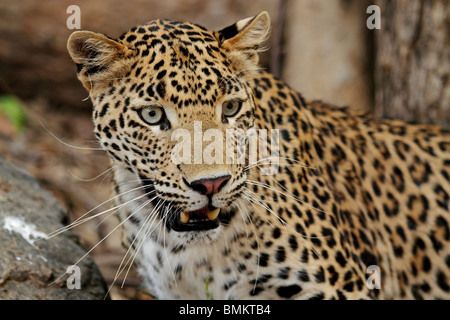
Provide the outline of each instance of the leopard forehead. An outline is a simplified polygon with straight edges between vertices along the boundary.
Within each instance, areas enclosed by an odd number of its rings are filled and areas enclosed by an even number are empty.
[[[253,107],[254,97],[242,72],[238,71],[229,59],[227,50],[219,46],[223,35],[209,31],[202,27],[194,24],[169,20],[165,19],[152,21],[146,24],[135,27],[121,36],[117,41],[134,52],[131,56],[127,73],[111,82],[100,94],[93,94],[95,108],[94,113],[94,120],[100,120],[107,113],[110,106],[115,105],[114,109],[124,113],[130,107],[155,103],[164,106],[170,106],[176,117],[187,122],[199,119],[199,113],[204,115],[205,120],[215,116],[215,107],[226,99],[235,99],[248,100]],[[253,112],[247,112],[243,117],[249,117]]]
[[[166,44],[159,50],[162,55],[166,53],[167,46],[174,47],[182,55],[186,58],[189,58],[189,53],[186,47],[191,47],[195,45],[199,49],[198,54],[203,55],[204,53],[200,48],[205,48],[214,59],[215,55],[211,51],[219,52],[219,46],[218,41],[213,32],[209,31],[202,27],[188,22],[181,22],[164,19],[158,19],[133,28],[129,31],[121,35],[118,40],[129,47],[134,48],[143,53],[142,56],[147,56],[150,52],[144,50],[150,50],[161,44]],[[191,58],[195,55],[190,55]]]
[[[145,88],[148,98],[156,98],[169,100],[180,108],[199,105],[206,106],[214,106],[223,95],[243,91],[244,83],[228,58],[226,50],[220,47],[218,40],[214,33],[194,24],[168,20],[156,20],[134,28],[120,37],[119,41],[135,52],[135,60],[131,66],[128,76],[142,82],[133,88],[141,98],[145,95],[138,89],[143,89],[142,83],[154,84]],[[184,95],[188,99],[179,99]]]

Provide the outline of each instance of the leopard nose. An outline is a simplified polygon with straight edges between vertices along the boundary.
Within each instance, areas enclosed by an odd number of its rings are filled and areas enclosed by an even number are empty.
[[[216,177],[218,178],[206,179],[202,179],[196,180],[190,183],[190,186],[196,191],[204,195],[212,195],[219,192],[226,184],[231,177],[230,175],[225,175],[227,176]]]

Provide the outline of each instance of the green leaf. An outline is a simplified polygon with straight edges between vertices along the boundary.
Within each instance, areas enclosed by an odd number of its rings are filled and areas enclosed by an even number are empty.
[[[16,131],[20,133],[24,130],[26,118],[26,114],[25,109],[19,99],[14,96],[10,95],[4,95],[0,97],[0,113],[7,117],[7,118],[11,123]]]
[[[209,290],[210,278],[207,278],[205,282],[205,292],[206,300],[213,300],[213,296],[212,292],[209,292]]]
[[[146,295],[155,300],[159,300],[158,299],[156,296],[145,290],[141,290],[141,292],[145,295]]]

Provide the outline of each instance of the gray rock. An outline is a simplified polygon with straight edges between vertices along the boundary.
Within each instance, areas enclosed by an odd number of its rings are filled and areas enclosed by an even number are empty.
[[[63,227],[67,219],[65,212],[55,198],[50,194],[42,189],[34,178],[21,170],[6,163],[0,156],[0,299],[103,299],[108,297],[105,283],[92,258],[88,255],[78,262],[87,252],[80,244],[78,238],[72,231],[67,231],[57,236],[48,239],[47,235]],[[68,267],[75,265],[78,266],[68,272]]]

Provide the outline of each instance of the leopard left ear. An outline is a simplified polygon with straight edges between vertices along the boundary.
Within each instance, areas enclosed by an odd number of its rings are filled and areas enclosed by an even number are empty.
[[[268,13],[265,11],[256,16],[247,18],[239,21],[234,24],[215,33],[216,38],[221,46],[232,54],[236,55],[240,53],[242,56],[239,60],[245,60],[256,65],[258,61],[258,52],[264,50],[264,43],[268,36],[270,28],[270,18]],[[239,63],[244,63],[244,61],[240,61]]]

